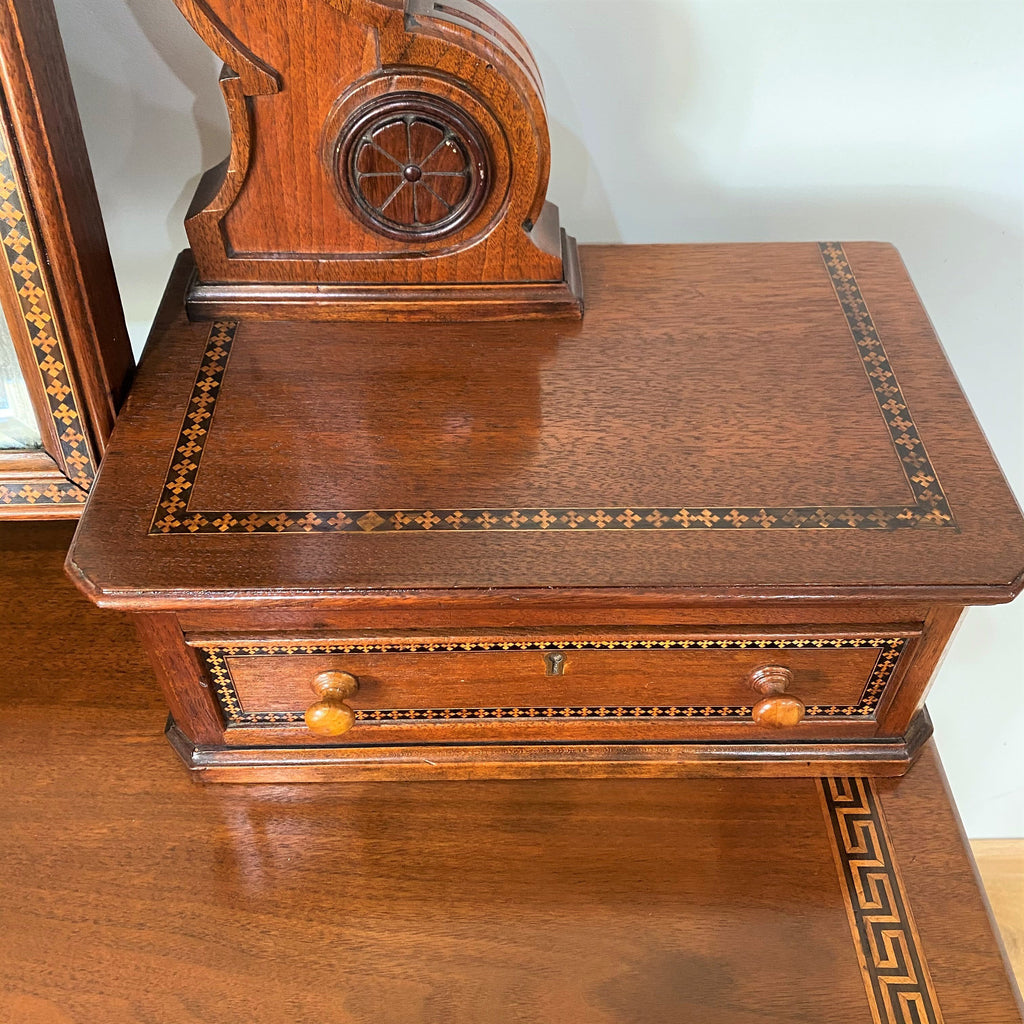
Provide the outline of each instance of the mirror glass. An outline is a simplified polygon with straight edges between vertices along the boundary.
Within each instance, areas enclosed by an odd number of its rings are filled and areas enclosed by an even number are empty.
[[[42,440],[40,432],[6,321],[0,315],[0,450],[32,450],[42,448]]]

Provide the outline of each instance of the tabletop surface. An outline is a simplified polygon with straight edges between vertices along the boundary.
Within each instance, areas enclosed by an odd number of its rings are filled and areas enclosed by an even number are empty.
[[[31,1024],[103,1024],[319,1021],[374,1024],[782,1024],[1013,1024],[1021,1019],[932,747],[902,780],[580,780],[195,786],[160,734],[165,711],[147,662],[123,615],[93,608],[61,574],[68,525],[0,524],[0,647],[6,655],[0,704],[0,1020]]]
[[[880,243],[582,247],[587,314],[578,322],[436,325],[239,322],[188,323],[180,307],[186,264],[178,266],[71,555],[79,582],[108,604],[199,602],[236,594],[258,602],[359,591],[633,588],[691,596],[936,595],[962,601],[1005,601],[1019,589],[1024,563],[1024,523],[939,346],[895,249]]]

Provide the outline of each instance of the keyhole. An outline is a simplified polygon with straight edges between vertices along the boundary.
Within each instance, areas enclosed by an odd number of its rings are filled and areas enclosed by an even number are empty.
[[[563,675],[565,662],[566,659],[564,654],[559,652],[553,652],[544,655],[547,668],[545,673],[550,676],[558,676]]]

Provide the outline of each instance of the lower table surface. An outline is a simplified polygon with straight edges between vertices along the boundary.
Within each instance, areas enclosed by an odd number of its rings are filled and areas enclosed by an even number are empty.
[[[647,1024],[777,1022],[816,1024],[994,1024],[1022,1018],[933,748],[900,780],[651,780],[395,783],[204,787],[193,784],[161,737],[163,706],[141,650],[123,617],[91,608],[60,575],[68,525],[0,525],[0,647],[4,657],[0,732],[0,1020],[15,1022],[282,1022]]]

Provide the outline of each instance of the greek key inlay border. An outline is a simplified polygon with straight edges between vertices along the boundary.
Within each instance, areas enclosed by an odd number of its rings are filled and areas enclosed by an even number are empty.
[[[149,533],[153,535],[188,534],[392,534],[400,532],[611,531],[822,529],[895,530],[909,528],[958,528],[891,364],[841,244],[819,242],[819,250],[909,488],[911,500],[902,505],[796,506],[607,506],[599,508],[542,507],[516,508],[438,508],[315,510],[195,510],[189,504],[239,324],[233,320],[213,323]]]
[[[227,727],[277,727],[303,724],[303,711],[252,712],[242,707],[228,659],[275,656],[416,653],[483,653],[497,651],[560,652],[582,650],[779,650],[872,648],[879,652],[858,703],[851,705],[807,705],[807,718],[854,717],[871,718],[908,642],[906,637],[775,638],[751,640],[739,638],[696,638],[605,640],[515,640],[499,637],[439,642],[388,641],[339,643],[238,643],[198,646],[197,652],[208,673]],[[686,718],[749,720],[753,705],[671,705],[641,706],[626,703],[595,706],[534,706],[355,709],[356,723],[369,725],[408,722],[580,719],[676,720]]]
[[[882,812],[871,781],[865,778],[822,778],[818,780],[824,812],[868,1000],[876,1024],[943,1024],[943,1019],[919,937],[903,887]]]
[[[59,328],[54,313],[54,303],[42,265],[38,241],[30,207],[24,196],[7,128],[0,119],[0,233],[5,264],[16,295],[43,389],[67,476],[61,480],[22,480],[0,484],[0,506],[23,506],[81,505],[85,500],[97,472],[97,460],[82,424],[79,404]]]

